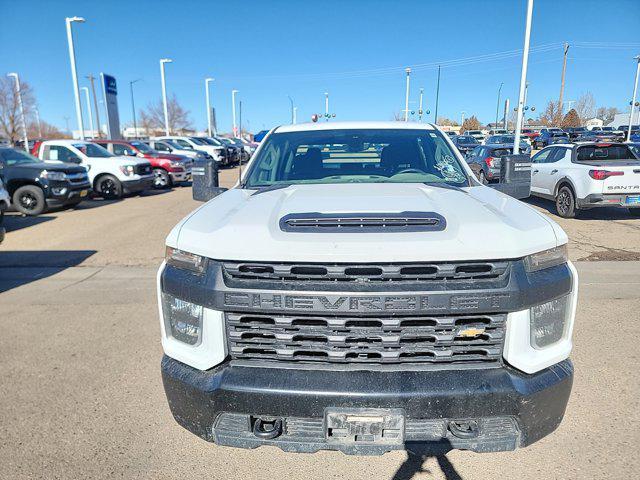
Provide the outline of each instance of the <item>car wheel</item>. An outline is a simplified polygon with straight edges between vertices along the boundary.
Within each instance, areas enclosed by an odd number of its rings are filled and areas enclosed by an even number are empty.
[[[480,171],[478,178],[479,182],[483,184],[483,185],[487,185],[488,183],[486,176],[484,172],[485,171]]]
[[[160,168],[153,169],[154,176],[153,187],[155,189],[164,189],[172,187],[172,181],[168,173],[164,169]]]
[[[39,215],[45,211],[46,203],[43,190],[39,187],[32,185],[25,185],[16,190],[13,195],[13,204],[16,209],[17,210],[24,215],[35,216]]]
[[[640,208],[629,208],[628,211],[630,215],[636,217],[640,217]]]
[[[122,185],[118,179],[111,175],[106,175],[98,179],[95,189],[97,193],[105,199],[111,200],[112,199],[117,199],[121,198],[122,194]]]
[[[573,192],[569,187],[565,185],[560,188],[556,197],[556,208],[558,215],[564,218],[575,218],[577,212],[576,205],[575,196]]]

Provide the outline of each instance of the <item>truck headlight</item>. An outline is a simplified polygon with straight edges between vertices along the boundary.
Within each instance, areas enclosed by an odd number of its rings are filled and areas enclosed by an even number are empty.
[[[129,176],[134,174],[134,166],[132,165],[122,165],[119,167],[122,172],[124,175]]]
[[[204,272],[206,260],[204,257],[167,246],[166,249],[165,260],[167,265],[171,265],[177,268],[188,270],[201,275]]]
[[[544,269],[563,264],[568,261],[568,255],[567,244],[565,244],[560,246],[530,255],[524,258],[525,267],[528,272],[535,272]]]
[[[64,172],[52,171],[43,170],[40,175],[40,178],[56,181],[63,181],[67,180],[67,176]]]
[[[554,344],[561,340],[565,335],[569,321],[570,307],[569,297],[568,295],[543,304],[537,305],[530,309],[530,340],[531,346],[537,349],[541,349]]]
[[[162,297],[163,315],[165,323],[165,327],[168,334],[175,339],[192,346],[199,344],[201,340],[203,312],[203,307],[175,297],[163,292]]]

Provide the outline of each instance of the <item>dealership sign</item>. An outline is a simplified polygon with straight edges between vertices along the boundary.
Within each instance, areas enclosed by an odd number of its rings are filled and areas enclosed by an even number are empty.
[[[108,137],[112,139],[121,139],[119,117],[117,101],[117,83],[115,77],[104,73],[100,73],[107,120],[107,129]]]

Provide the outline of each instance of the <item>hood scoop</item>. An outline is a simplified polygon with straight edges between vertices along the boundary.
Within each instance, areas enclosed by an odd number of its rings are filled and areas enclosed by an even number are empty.
[[[443,231],[446,227],[446,221],[444,217],[434,212],[407,212],[394,213],[334,213],[330,214],[315,212],[289,214],[281,218],[279,223],[281,231],[304,233],[335,233],[339,232],[346,233],[355,233],[412,232]]]

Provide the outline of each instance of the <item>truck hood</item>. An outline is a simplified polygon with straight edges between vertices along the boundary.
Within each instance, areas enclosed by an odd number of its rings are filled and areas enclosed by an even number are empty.
[[[417,184],[390,184],[341,184],[297,185],[265,192],[243,189],[232,189],[205,204],[177,225],[166,240],[170,246],[218,260],[305,262],[396,262],[486,260],[517,258],[566,243],[566,234],[549,219],[529,206],[488,187],[479,186],[462,189],[448,189]],[[287,214],[318,212],[322,214],[337,214],[398,213],[407,212],[436,212],[447,221],[443,231],[346,233],[342,232],[317,232],[309,233],[282,231],[279,220]]]

